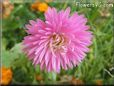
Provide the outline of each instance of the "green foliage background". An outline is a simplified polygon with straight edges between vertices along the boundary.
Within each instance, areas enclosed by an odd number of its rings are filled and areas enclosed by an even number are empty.
[[[95,80],[102,80],[104,85],[105,84],[114,84],[114,50],[113,46],[114,40],[114,32],[113,34],[114,26],[114,16],[113,18],[114,11],[114,7],[87,7],[79,7],[72,3],[71,4],[70,0],[63,3],[57,3],[51,2],[47,4],[52,7],[56,7],[59,10],[67,8],[69,5],[71,8],[71,12],[77,11],[81,14],[82,12],[88,19],[88,23],[90,26],[94,36],[92,46],[90,46],[90,51],[87,55],[84,61],[81,61],[83,62],[79,64],[79,66],[73,68],[66,71],[62,70],[60,74],[50,73],[45,72],[47,71],[40,71],[39,67],[38,65],[35,69],[32,64],[23,53],[22,51],[22,47],[21,43],[23,39],[23,37],[27,35],[25,31],[25,29],[24,25],[30,20],[34,19],[39,18],[44,20],[44,14],[38,11],[32,11],[30,8],[31,2],[27,3],[13,3],[14,5],[14,9],[11,14],[7,19],[3,19],[2,38],[2,62],[3,66],[10,67],[12,68],[13,72],[13,79],[11,83],[12,84],[22,84],[26,83],[39,84],[43,83],[47,84],[52,83],[56,84],[61,83],[61,79],[64,75],[71,76],[78,78],[84,82],[86,84],[95,84]],[[38,81],[36,80],[36,74],[42,76],[44,80]],[[99,1],[97,0],[87,0],[84,2],[89,3],[95,3]],[[105,11],[111,15],[109,16],[103,16],[99,13],[103,11],[106,15]],[[13,2],[16,0],[10,0]]]

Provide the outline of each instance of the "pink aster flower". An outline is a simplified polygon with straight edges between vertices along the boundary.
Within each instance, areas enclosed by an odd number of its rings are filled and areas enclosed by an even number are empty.
[[[49,8],[45,14],[45,21],[38,19],[34,20],[36,21],[30,20],[30,24],[28,24],[26,25],[28,36],[25,37],[23,42],[24,46],[24,52],[28,55],[29,59],[33,61],[33,65],[35,65],[39,64],[41,69],[45,69],[49,72],[51,71],[60,72],[61,68],[65,70],[69,69],[67,68],[72,68],[80,63],[84,58],[89,50],[88,46],[90,46],[92,42],[91,43],[92,34],[89,30],[89,26],[86,25],[87,21],[87,19],[83,16],[85,15],[80,15],[76,12],[72,15],[70,15],[70,8],[68,8],[64,11],[65,10],[62,10],[58,12],[57,11],[55,8]]]

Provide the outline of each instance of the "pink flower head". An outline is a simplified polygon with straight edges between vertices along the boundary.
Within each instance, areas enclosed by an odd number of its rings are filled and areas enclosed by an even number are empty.
[[[58,12],[57,11],[55,8],[48,8],[48,9],[45,14],[45,21],[39,20],[41,19],[36,19],[36,21],[30,20],[30,24],[28,24],[26,25],[28,36],[25,37],[23,42],[24,46],[24,52],[28,55],[29,59],[33,61],[33,65],[35,65],[39,64],[41,69],[46,69],[48,72],[53,71],[57,72],[59,73],[61,68],[67,70],[68,68],[72,68],[80,63],[84,58],[89,50],[88,46],[92,45],[91,44],[92,34],[89,30],[89,26],[86,25],[87,21],[87,19],[83,16],[85,15],[80,15],[76,12],[72,15],[70,17],[70,8],[68,8],[64,11],[65,10],[62,10]]]

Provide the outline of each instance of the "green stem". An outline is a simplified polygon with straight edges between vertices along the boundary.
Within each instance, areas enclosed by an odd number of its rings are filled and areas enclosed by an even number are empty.
[[[52,72],[52,77],[53,81],[56,81],[56,73],[54,72]]]
[[[66,0],[66,1],[62,9],[65,9],[67,7],[68,1],[69,0]]]

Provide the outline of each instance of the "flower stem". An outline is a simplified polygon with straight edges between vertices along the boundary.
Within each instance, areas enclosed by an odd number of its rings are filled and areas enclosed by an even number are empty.
[[[56,81],[56,73],[54,72],[52,72],[52,80],[55,81]]]

